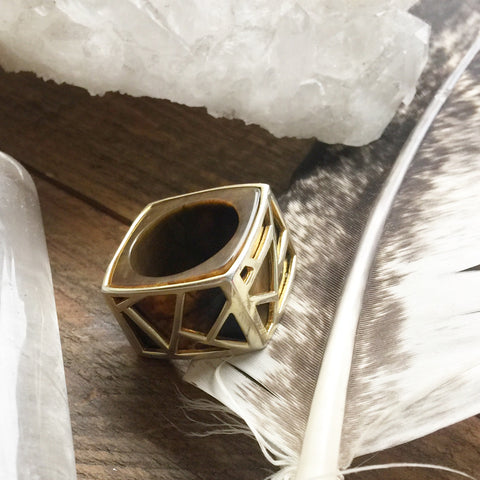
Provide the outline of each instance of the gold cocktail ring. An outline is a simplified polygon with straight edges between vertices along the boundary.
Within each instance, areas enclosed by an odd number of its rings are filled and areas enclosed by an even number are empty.
[[[285,301],[291,286],[296,263],[296,256],[287,227],[269,186],[264,184],[247,184],[212,189],[170,198],[149,204],[134,221],[108,267],[102,289],[112,310],[132,345],[139,353],[146,356],[178,358],[238,354],[263,348],[271,337],[285,306]]]

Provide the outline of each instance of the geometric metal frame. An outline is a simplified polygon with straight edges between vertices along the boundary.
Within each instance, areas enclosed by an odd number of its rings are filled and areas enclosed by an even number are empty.
[[[248,184],[212,189],[154,202],[146,207],[132,225],[115,254],[105,274],[102,290],[112,311],[133,347],[140,355],[158,358],[212,357],[244,353],[263,348],[272,336],[285,305],[295,271],[296,257],[290,234],[269,186],[265,184]],[[211,257],[187,270],[169,275],[157,276],[140,274],[132,259],[133,253],[146,232],[176,209],[203,203],[224,202],[233,207],[238,215],[238,226],[228,243]]]

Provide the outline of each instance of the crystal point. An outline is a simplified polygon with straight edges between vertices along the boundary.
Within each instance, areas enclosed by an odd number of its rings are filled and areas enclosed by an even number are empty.
[[[36,191],[32,180],[26,171],[10,157],[0,152],[0,401],[1,417],[0,440],[0,479],[11,480],[72,480],[76,479],[71,429],[61,349],[50,269]]]

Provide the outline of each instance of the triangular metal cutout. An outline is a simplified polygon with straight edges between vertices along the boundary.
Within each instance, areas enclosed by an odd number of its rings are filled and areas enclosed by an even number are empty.
[[[274,303],[263,303],[265,304],[260,304],[256,306],[257,311],[259,315],[263,325],[268,330],[273,321],[275,305]]]
[[[269,292],[273,290],[273,253],[271,246],[262,264],[256,274],[254,281],[250,289],[249,294],[252,295],[258,295]]]
[[[169,344],[172,333],[175,313],[177,296],[173,294],[174,295],[158,295],[145,297],[134,305],[132,308],[160,335],[167,344]]]
[[[164,351],[164,349],[159,345],[128,316],[124,314],[122,315],[128,326],[131,330],[139,342],[143,350],[148,351]]]
[[[253,268],[249,266],[245,266],[240,273],[240,276],[245,283],[247,283],[248,282],[253,271]]]
[[[247,340],[240,326],[237,321],[236,317],[231,313],[230,313],[224,323],[217,336],[217,340],[226,340],[231,341],[242,342],[246,343]]]
[[[188,332],[198,333],[202,335],[207,335],[210,330],[215,323],[223,308],[227,300],[223,290],[219,287],[207,289],[187,292],[185,295],[182,324],[182,330]]]

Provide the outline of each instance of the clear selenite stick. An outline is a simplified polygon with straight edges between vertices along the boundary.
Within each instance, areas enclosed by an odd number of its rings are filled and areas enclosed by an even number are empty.
[[[24,168],[9,156],[0,152],[0,480],[71,480],[76,479],[72,437],[62,356],[50,268],[36,190],[31,178]]]

